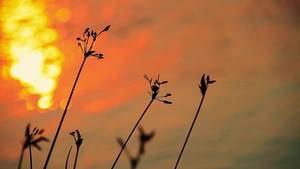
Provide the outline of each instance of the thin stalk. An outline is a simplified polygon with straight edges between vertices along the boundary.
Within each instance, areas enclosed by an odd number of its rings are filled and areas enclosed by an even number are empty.
[[[72,146],[71,146],[68,153],[65,166],[65,169],[67,169],[68,161],[70,155],[71,149],[72,151]]]
[[[76,85],[81,72],[87,57],[84,57],[84,59],[81,66],[75,81],[71,92],[67,103],[63,114],[60,122],[56,133],[53,141],[49,152],[44,166],[44,169],[46,169],[52,152],[57,138],[63,122],[65,116],[71,99]]]
[[[19,161],[18,168],[19,169],[21,169],[21,166],[23,158],[24,148],[22,148],[22,149]]]
[[[30,139],[28,141],[29,146],[30,158],[30,168],[32,169],[32,158],[31,145],[31,137],[32,137],[30,134]]]
[[[77,159],[79,150],[79,147],[77,147],[76,155],[74,165],[74,169],[76,168]]]
[[[176,169],[180,160],[180,159],[185,147],[190,135],[196,120],[198,115],[204,99],[205,95],[205,93],[202,97],[201,101],[196,114],[192,124],[189,131],[183,146],[177,161],[174,169]]]
[[[155,97],[152,97],[152,98],[148,105],[139,119],[131,132],[124,144],[114,163],[111,169],[113,169],[117,162],[125,147],[128,141],[136,128],[146,112],[152,103],[154,101]]]

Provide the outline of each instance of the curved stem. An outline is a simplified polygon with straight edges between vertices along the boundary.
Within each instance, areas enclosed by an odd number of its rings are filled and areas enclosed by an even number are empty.
[[[76,155],[74,165],[74,169],[76,168],[76,165],[78,156],[79,148],[77,147]]]
[[[191,126],[185,141],[179,156],[174,169],[176,169],[180,160],[180,159],[185,147],[190,135],[196,120],[198,115],[204,99],[205,95],[205,93],[202,97],[201,101],[196,114]]]
[[[65,169],[67,169],[68,161],[70,155],[71,149],[72,151],[72,146],[71,146],[68,153],[65,166]]]
[[[53,141],[49,152],[44,166],[44,169],[46,169],[52,152],[57,138],[61,127],[65,116],[71,99],[76,85],[81,72],[83,67],[86,60],[86,58],[85,56],[81,66],[75,81],[71,92],[67,103],[63,114],[60,122],[56,133]]]
[[[139,119],[131,132],[124,144],[114,163],[111,169],[113,169],[117,162],[125,147],[128,141],[136,128],[146,112],[154,100],[154,98],[152,98],[150,102]]]

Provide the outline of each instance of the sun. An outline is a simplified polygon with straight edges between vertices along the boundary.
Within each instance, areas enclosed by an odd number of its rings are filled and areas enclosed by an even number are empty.
[[[54,44],[58,37],[57,30],[53,29],[45,11],[45,1],[41,0],[36,1],[26,0],[3,0],[1,6],[1,13],[0,17],[2,24],[1,28],[2,34],[0,49],[8,63],[3,67],[2,71],[6,70],[9,77],[13,78],[19,81],[24,88],[25,89],[21,91],[20,98],[26,100],[26,105],[29,110],[40,109],[47,109],[51,107],[53,103],[53,94],[58,82],[58,78],[61,73],[61,64],[64,59],[64,55]],[[32,95],[38,96],[38,99],[33,103],[32,99],[30,99]]]

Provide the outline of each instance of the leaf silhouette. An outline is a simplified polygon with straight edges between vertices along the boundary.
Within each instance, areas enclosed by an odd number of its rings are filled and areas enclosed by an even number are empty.
[[[37,129],[34,134],[35,136],[39,131],[39,129]]]
[[[172,104],[172,102],[164,100],[163,99],[163,103],[168,104]]]
[[[78,130],[76,130],[77,136],[78,134],[78,139],[82,137],[81,136]]]
[[[44,131],[44,129],[41,129],[38,134],[42,134]]]
[[[85,57],[87,57],[94,53],[96,51],[90,51],[86,53],[85,52]]]
[[[210,82],[209,74],[206,79],[208,84],[209,80]]]
[[[211,84],[217,81],[215,80],[211,80],[213,81],[208,81],[208,84]]]
[[[45,137],[41,137],[31,142],[31,146],[32,145],[38,149],[39,150],[41,150],[41,148],[38,144],[39,142],[44,141],[48,142],[50,140]]]
[[[148,81],[150,82],[150,80],[146,74],[144,74],[144,78]]]
[[[108,25],[103,31],[104,33],[104,31],[108,31],[111,25]]]
[[[158,84],[165,84],[169,81],[164,81],[160,83]]]
[[[139,127],[140,135],[139,140],[140,138],[140,147],[139,152],[140,154],[144,154],[145,152],[145,143],[149,142],[153,137],[154,137],[155,133],[153,130],[151,133],[147,134],[145,133],[142,127]]]
[[[206,86],[205,79],[205,75],[204,73],[201,79],[201,83],[200,81],[202,87],[205,87]]]
[[[171,95],[171,93],[167,93],[164,97],[172,96]]]
[[[217,81],[214,80],[210,81],[210,79],[208,75],[206,79],[207,80],[207,84],[211,84]]]
[[[202,95],[205,95],[207,88],[207,84],[205,82],[205,74],[203,74],[203,75],[200,82],[201,86],[200,84],[199,87],[201,90]]]

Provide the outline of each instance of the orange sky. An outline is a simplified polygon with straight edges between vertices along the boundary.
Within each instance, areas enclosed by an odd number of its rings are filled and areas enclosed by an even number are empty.
[[[0,111],[1,115],[0,124],[1,131],[0,138],[0,166],[7,168],[16,168],[26,125],[30,124],[45,129],[44,135],[52,141],[63,111],[59,106],[60,102],[68,97],[83,58],[76,40],[87,27],[98,32],[110,24],[110,30],[103,33],[95,43],[94,47],[96,51],[104,54],[104,59],[88,58],[82,71],[72,99],[72,105],[67,114],[48,167],[54,169],[63,167],[69,148],[75,142],[68,132],[78,129],[81,133],[84,140],[80,150],[77,168],[110,168],[120,149],[116,137],[122,137],[124,141],[150,100],[148,83],[143,77],[144,73],[154,78],[160,73],[161,79],[170,81],[162,89],[161,94],[173,93],[169,100],[174,103],[169,106],[157,101],[150,107],[141,124],[147,132],[154,130],[156,134],[152,141],[146,145],[146,153],[142,158],[138,168],[148,169],[159,168],[173,168],[199,104],[201,97],[197,84],[204,73],[217,80],[208,90],[201,110],[178,167],[193,169],[204,168],[209,169],[224,168],[272,168],[276,169],[287,168],[298,168],[300,155],[299,118],[298,105],[300,93],[299,84],[299,52],[300,35],[299,29],[299,1],[281,1],[267,0],[262,2],[249,0],[241,1],[230,0],[224,1],[146,1],[118,1],[72,0],[53,1],[39,1],[37,5],[47,20],[45,26],[38,22],[33,25],[32,29],[42,31],[47,28],[56,31],[57,37],[51,41],[42,41],[36,44],[41,48],[54,45],[60,52],[57,58],[48,60],[45,64],[54,63],[60,66],[61,73],[53,78],[57,84],[52,93],[53,105],[48,109],[38,108],[38,99],[43,95],[29,94],[25,99],[19,97],[26,87],[8,75],[8,69],[12,64],[12,58],[9,47],[14,38],[19,43],[19,38],[8,34],[3,23],[7,20],[4,7],[13,7],[8,3],[1,5],[1,46]],[[51,144],[42,142],[42,151],[33,148],[33,160],[35,168],[42,168]],[[127,145],[132,154],[137,150],[138,132],[135,132]],[[115,168],[129,168],[129,162],[124,153]],[[27,150],[24,155],[23,168],[29,168],[29,155]],[[75,156],[75,148],[70,155],[71,167]],[[34,110],[28,110],[28,100],[32,103]],[[34,42],[28,43],[22,39],[23,45],[33,45]],[[33,40],[39,38],[39,34],[35,34]],[[22,10],[15,15],[22,16]],[[23,26],[16,30],[27,28]]]

